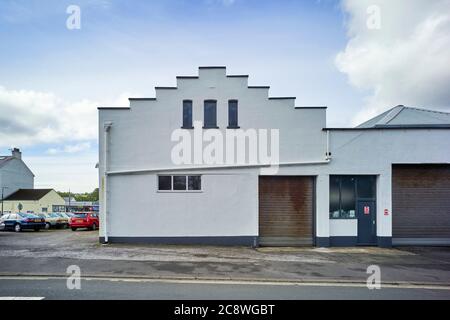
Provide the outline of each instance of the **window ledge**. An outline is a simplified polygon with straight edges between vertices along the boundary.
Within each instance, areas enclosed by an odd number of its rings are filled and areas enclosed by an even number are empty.
[[[194,129],[194,127],[192,126],[188,127],[182,126],[181,129]]]
[[[203,193],[203,190],[157,190],[157,193]]]
[[[203,126],[203,129],[219,129],[219,127],[217,126]]]
[[[228,126],[227,129],[240,129],[240,126]]]

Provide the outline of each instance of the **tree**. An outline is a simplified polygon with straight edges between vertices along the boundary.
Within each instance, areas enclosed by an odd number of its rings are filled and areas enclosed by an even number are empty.
[[[58,194],[62,197],[74,197],[76,201],[85,201],[94,202],[99,200],[99,188],[97,188],[92,191],[93,192],[78,193],[66,192],[62,192],[58,191]]]

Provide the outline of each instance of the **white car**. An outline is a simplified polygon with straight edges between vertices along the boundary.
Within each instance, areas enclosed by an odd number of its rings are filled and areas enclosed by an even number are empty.
[[[4,218],[2,217],[6,217],[6,214],[4,214],[4,215],[0,217],[0,231],[5,230]]]

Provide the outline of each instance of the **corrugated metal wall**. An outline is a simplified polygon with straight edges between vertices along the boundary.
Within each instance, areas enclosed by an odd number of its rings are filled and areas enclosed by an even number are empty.
[[[261,176],[259,179],[259,227],[260,245],[267,245],[271,246],[284,245],[313,245],[313,215],[314,181],[314,177],[284,176]]]
[[[392,196],[393,210],[392,214],[393,224],[393,244],[445,244],[450,237],[450,165],[394,165],[392,176]]]

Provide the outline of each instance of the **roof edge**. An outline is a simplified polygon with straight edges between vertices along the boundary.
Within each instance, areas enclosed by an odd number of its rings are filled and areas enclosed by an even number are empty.
[[[156,98],[130,98],[127,100],[132,101],[156,101]]]
[[[199,69],[226,69],[226,66],[199,66]]]
[[[377,125],[373,127],[365,127],[343,128],[323,128],[324,131],[330,130],[331,131],[359,131],[382,130],[392,130],[415,129],[450,129],[450,124],[434,125],[422,125],[418,124],[416,125]]]
[[[325,106],[296,106],[295,109],[326,109],[329,107]]]
[[[295,97],[270,97],[267,99],[272,100],[292,100],[297,98]]]
[[[231,78],[249,78],[249,75],[226,75],[226,77]]]
[[[130,109],[130,107],[97,107],[98,110],[126,110]]]

